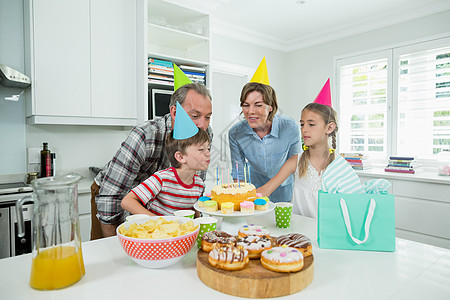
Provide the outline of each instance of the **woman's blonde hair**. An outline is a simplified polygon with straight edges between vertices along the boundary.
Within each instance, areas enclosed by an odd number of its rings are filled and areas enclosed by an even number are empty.
[[[326,126],[331,123],[335,123],[336,126],[333,132],[328,135],[332,138],[332,150],[329,156],[327,167],[335,159],[336,139],[336,134],[338,130],[337,119],[337,115],[336,111],[332,108],[326,105],[315,103],[310,103],[303,108],[302,113],[307,110],[316,113],[321,116]],[[310,155],[309,148],[302,153],[298,165],[298,177],[304,177],[307,172],[310,159]]]

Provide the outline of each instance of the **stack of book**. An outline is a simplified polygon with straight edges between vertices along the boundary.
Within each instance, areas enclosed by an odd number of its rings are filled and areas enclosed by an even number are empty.
[[[363,154],[359,153],[341,153],[340,155],[351,165],[353,169],[358,170],[362,170],[367,169],[373,167]]]
[[[413,174],[415,173],[414,166],[414,157],[407,157],[391,156],[389,160],[389,162],[386,168],[385,169],[386,172],[409,173]]]
[[[179,65],[179,67],[193,83],[200,83],[204,85],[206,85],[206,70],[205,68],[192,66],[186,65]]]
[[[163,85],[174,86],[174,76],[173,63],[169,61],[161,60],[148,57],[148,82],[150,83]]]

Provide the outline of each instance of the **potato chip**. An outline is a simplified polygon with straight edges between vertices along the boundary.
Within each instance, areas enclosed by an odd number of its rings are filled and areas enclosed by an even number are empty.
[[[193,221],[189,221],[185,223],[181,223],[176,220],[172,221],[168,221],[161,217],[155,220],[149,220],[142,224],[131,224],[127,230],[123,225],[119,229],[119,233],[125,236],[134,238],[147,239],[160,239],[171,238],[181,236],[189,233],[195,231],[198,227],[198,225],[194,225]]]

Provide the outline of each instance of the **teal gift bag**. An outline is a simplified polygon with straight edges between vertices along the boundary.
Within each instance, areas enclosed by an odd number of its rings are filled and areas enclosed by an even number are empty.
[[[319,191],[318,202],[318,243],[320,248],[357,250],[376,251],[395,251],[395,215],[394,196],[390,194],[331,194]]]

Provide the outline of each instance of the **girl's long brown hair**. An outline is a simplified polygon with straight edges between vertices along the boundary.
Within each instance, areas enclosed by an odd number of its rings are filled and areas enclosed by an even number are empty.
[[[332,123],[336,124],[335,130],[329,135],[332,137],[332,149],[336,149],[336,132],[338,131],[337,118],[337,114],[334,109],[326,105],[315,103],[310,103],[303,108],[302,112],[308,110],[314,112],[320,115],[324,121],[325,125]],[[309,150],[304,150],[300,158],[298,165],[298,176],[303,177],[306,175],[310,159],[310,154]],[[327,166],[334,161],[335,157],[335,150],[329,156]]]

